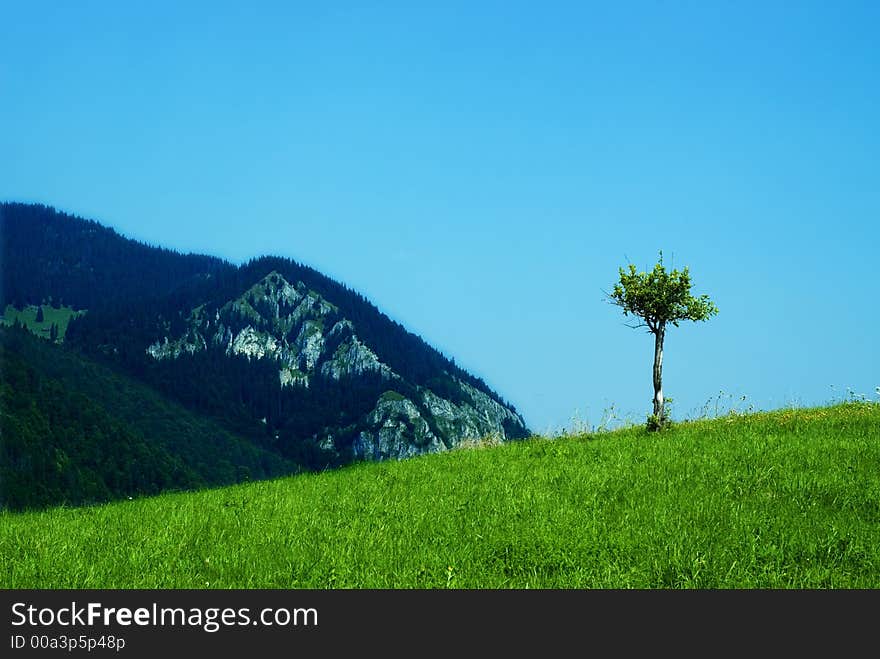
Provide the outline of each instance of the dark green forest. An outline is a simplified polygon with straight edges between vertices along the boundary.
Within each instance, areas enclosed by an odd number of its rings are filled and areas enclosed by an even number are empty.
[[[206,302],[209,312],[241,293],[274,270],[293,282],[300,281],[339,307],[339,315],[353,322],[361,338],[396,372],[415,385],[429,386],[446,372],[501,401],[482,379],[474,376],[378,309],[361,294],[307,266],[287,258],[265,256],[254,259],[239,267],[212,256],[179,253],[126,238],[94,221],[73,216],[43,205],[4,203],[0,205],[0,252],[3,258],[0,309],[9,303],[16,307],[43,302],[90,310],[68,327],[71,340],[84,350],[110,348],[117,361],[136,371],[144,366],[143,345],[155,339],[157,330],[169,322],[172,333],[184,328],[184,320],[191,309]]]
[[[434,435],[450,446],[418,390],[427,389],[456,404],[474,402],[458,382],[464,382],[516,412],[481,380],[381,312],[360,293],[288,258],[260,256],[239,267],[212,256],[185,254],[131,240],[98,223],[40,205],[5,203],[0,205],[1,308],[70,309],[62,344],[51,331],[42,342],[19,327],[3,328],[0,361],[3,389],[1,506],[16,508],[66,503],[77,504],[175,489],[198,487],[341,466],[357,458],[352,445],[363,431],[375,431],[367,418],[385,392],[392,391],[412,401]],[[217,345],[172,359],[155,359],[145,349],[159,338],[187,336],[194,308],[209,318],[273,272],[330,303],[326,329],[342,320],[342,331],[327,335],[321,359],[328,359],[353,332],[392,373],[367,370],[334,378],[313,376],[307,386],[281,386],[277,361],[235,355]],[[250,324],[264,330],[270,309],[263,309],[259,318],[229,315],[223,318],[229,330],[238,333]],[[503,428],[510,439],[529,435],[523,423],[505,419]]]
[[[94,221],[67,214],[40,204],[4,203],[0,205],[0,252],[2,258],[2,283],[0,287],[0,309],[9,303],[19,309],[28,304],[46,303],[89,310],[112,309],[127,300],[142,300],[166,295],[193,277],[235,267],[216,257],[180,253],[122,237],[117,232]]]
[[[144,385],[81,357],[78,353],[35,337],[19,326],[0,328],[0,363],[3,369],[0,384],[0,406],[2,437],[0,444],[0,507],[19,509],[59,503],[77,504],[92,503],[125,496],[136,496],[174,489],[186,489],[227,484],[297,472],[296,466],[286,459],[238,438],[216,423],[196,415]]]

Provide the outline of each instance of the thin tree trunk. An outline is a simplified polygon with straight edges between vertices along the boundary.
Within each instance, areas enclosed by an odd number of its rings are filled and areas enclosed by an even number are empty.
[[[653,376],[654,395],[653,402],[653,413],[659,420],[664,420],[664,411],[662,387],[662,371],[663,345],[665,333],[665,324],[661,323],[655,333],[655,348],[654,353]]]

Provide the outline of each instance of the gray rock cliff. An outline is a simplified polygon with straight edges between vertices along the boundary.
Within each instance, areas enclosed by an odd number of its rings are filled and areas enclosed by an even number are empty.
[[[356,326],[348,319],[338,317],[338,308],[300,282],[291,283],[274,270],[238,297],[221,306],[212,314],[206,313],[203,305],[192,310],[187,321],[188,329],[183,335],[159,337],[144,349],[155,360],[173,359],[209,350],[222,350],[228,356],[241,356],[249,360],[268,360],[277,366],[279,386],[309,388],[318,379],[340,381],[368,374],[377,375],[388,383],[387,391],[378,397],[372,410],[358,421],[356,435],[350,449],[354,458],[370,460],[396,459],[451,449],[463,441],[491,436],[504,441],[527,433],[522,417],[513,410],[477,388],[448,373],[442,373],[446,383],[439,393],[430,387],[405,382],[358,335]],[[316,440],[326,449],[336,448],[332,427]],[[407,397],[396,389],[415,393]]]

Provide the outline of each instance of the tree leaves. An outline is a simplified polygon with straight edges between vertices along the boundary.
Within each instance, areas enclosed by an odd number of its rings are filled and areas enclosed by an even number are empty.
[[[671,323],[678,328],[680,320],[705,321],[719,312],[716,306],[706,294],[695,298],[691,293],[692,282],[689,269],[667,271],[663,263],[662,252],[660,252],[659,261],[650,272],[639,272],[633,264],[619,268],[619,280],[608,297],[610,302],[622,308],[625,316],[636,316],[644,321],[635,327],[646,326],[653,333],[662,332],[666,324]]]

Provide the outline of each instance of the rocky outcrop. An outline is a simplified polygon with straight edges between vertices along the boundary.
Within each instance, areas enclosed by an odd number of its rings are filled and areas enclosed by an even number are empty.
[[[238,297],[207,313],[203,305],[191,311],[186,332],[177,338],[165,336],[146,347],[146,353],[156,360],[175,359],[182,355],[214,349],[250,360],[269,360],[277,364],[279,386],[310,388],[317,378],[332,382],[347,382],[368,375],[387,381],[387,390],[378,398],[372,410],[361,418],[348,450],[355,459],[397,459],[450,449],[462,442],[491,436],[506,440],[511,429],[520,436],[526,433],[525,424],[517,413],[486,393],[446,372],[440,374],[444,383],[442,388],[407,383],[396,373],[358,336],[356,326],[348,319],[340,317],[337,307],[301,282],[291,283],[277,272],[273,271]],[[321,438],[314,439],[324,450],[336,448],[334,437],[340,435],[330,426]]]
[[[422,405],[418,406],[411,400],[395,392],[386,392],[378,401],[376,407],[367,418],[367,427],[360,432],[353,446],[356,457],[363,459],[405,458],[416,454],[439,452],[469,441],[490,437],[503,441],[508,440],[507,427],[524,428],[523,420],[515,413],[466,383],[456,379],[456,383],[471,395],[472,402],[454,403],[423,387],[419,388]]]
[[[369,371],[376,371],[389,377],[393,375],[391,369],[380,361],[374,352],[364,345],[356,336],[352,336],[339,345],[333,356],[324,363],[321,368],[322,376],[338,380],[344,377],[363,373]]]
[[[357,437],[352,448],[357,459],[379,460],[391,458],[400,459],[424,453],[433,453],[447,449],[446,444],[431,431],[429,424],[412,401],[394,392],[388,392],[379,399],[376,407],[366,418],[366,427]]]
[[[323,375],[337,378],[370,370],[391,370],[379,363],[375,355],[357,339],[350,321],[336,322],[329,333],[330,337],[350,329],[347,346],[340,345],[331,356],[326,351],[325,319],[336,311],[336,307],[300,283],[294,286],[276,272],[272,272],[236,299],[226,303],[215,313],[213,321],[206,319],[201,307],[190,313],[188,333],[172,340],[167,335],[146,348],[147,353],[156,359],[178,358],[184,352],[192,354],[212,346],[223,346],[227,355],[239,355],[251,359],[271,359],[279,362],[279,381],[282,386],[308,386],[310,379],[316,375],[320,363],[326,363]]]

